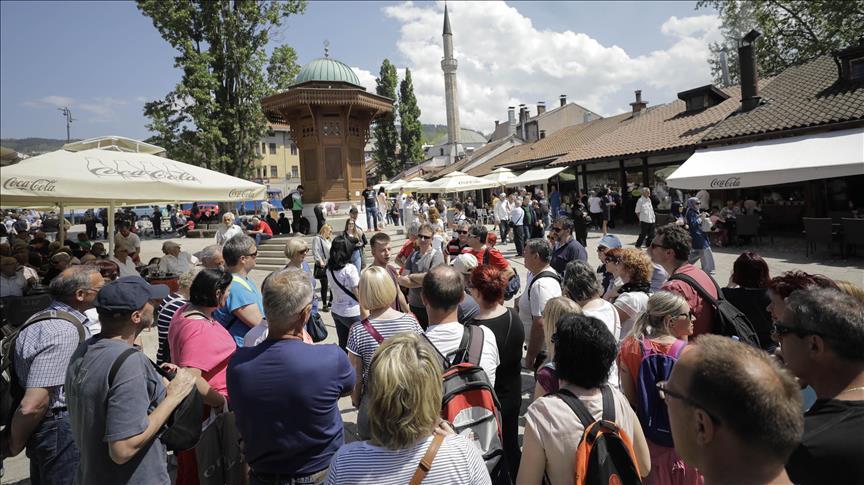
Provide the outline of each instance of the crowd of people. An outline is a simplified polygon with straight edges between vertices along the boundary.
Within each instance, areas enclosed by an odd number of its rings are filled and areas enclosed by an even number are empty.
[[[376,231],[368,240],[352,211],[342,232],[324,223],[312,239],[290,238],[285,245],[286,267],[269,275],[260,287],[251,277],[263,233],[241,229],[227,212],[214,244],[193,257],[168,240],[156,268],[180,274],[176,293],[146,282],[135,269],[141,241],[122,223],[111,259],[91,245],[86,256],[56,242],[15,242],[0,246],[3,290],[48,282],[52,311],[35,314],[19,331],[12,345],[13,376],[24,395],[2,432],[1,456],[10,458],[27,448],[33,483],[170,483],[164,427],[192,395],[201,403],[200,421],[228,414],[241,439],[244,472],[252,484],[379,483],[577,483],[576,477],[602,475],[586,437],[601,424],[607,439],[619,439],[626,453],[607,451],[621,483],[678,484],[729,483],[859,483],[864,479],[864,290],[858,285],[796,270],[772,276],[767,262],[752,250],[739,255],[723,288],[714,281],[710,248],[697,248],[691,215],[682,214],[684,222],[656,226],[650,190],[644,189],[632,210],[641,224],[636,247],[624,247],[618,236],[604,234],[590,259],[580,231],[592,223],[591,201],[577,223],[557,194],[501,194],[492,204],[495,232],[477,221],[474,205],[433,203],[425,212],[407,195],[396,213],[370,186],[364,194],[367,228],[408,221],[405,245],[392,249],[390,235]],[[178,484],[198,483],[202,454],[173,446]],[[157,363],[150,362],[139,347],[141,331],[158,328]],[[497,247],[511,237],[527,273],[524,280]],[[333,314],[337,345],[323,345],[319,311]],[[729,332],[728,308],[736,309],[756,337]],[[356,429],[344,426],[338,400],[347,396],[358,413]],[[118,271],[106,274],[98,262],[114,261]],[[530,395],[523,395],[525,376],[533,376]],[[698,212],[700,201],[687,200],[688,211]],[[520,417],[524,419],[524,437],[519,441]]]

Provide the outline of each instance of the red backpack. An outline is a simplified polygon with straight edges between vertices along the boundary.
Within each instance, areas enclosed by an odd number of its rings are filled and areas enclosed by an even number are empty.
[[[442,418],[450,423],[456,433],[465,437],[476,446],[483,458],[494,483],[512,483],[503,456],[500,404],[486,373],[479,365],[484,343],[483,328],[471,325],[464,327],[463,337],[451,362],[436,349],[441,360],[444,371],[443,375]]]
[[[566,389],[560,389],[556,395],[565,402],[578,417],[584,428],[583,436],[577,448],[574,475],[574,485],[629,485],[642,483],[638,465],[630,438],[615,422],[615,406],[611,389],[605,385],[601,388],[603,404],[602,419],[596,420],[579,398]]]

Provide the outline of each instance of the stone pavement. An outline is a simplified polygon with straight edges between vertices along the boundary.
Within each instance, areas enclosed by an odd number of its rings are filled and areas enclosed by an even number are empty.
[[[817,253],[809,257],[805,257],[805,244],[803,238],[777,238],[772,242],[766,237],[761,243],[740,247],[713,248],[717,270],[715,278],[722,287],[730,277],[733,263],[740,253],[746,250],[752,250],[761,254],[767,261],[773,276],[789,270],[798,270],[825,275],[833,279],[850,281],[864,286],[864,257],[859,256],[842,259],[838,256],[829,254],[826,248],[818,248]],[[0,483],[28,484],[29,471],[27,460],[23,453],[17,457],[5,461],[6,472]],[[355,441],[357,411],[350,404],[350,398],[346,397],[339,402],[346,431],[345,436],[346,441]],[[149,239],[142,241],[141,259],[146,261],[153,257],[161,256],[161,244],[165,239]],[[511,262],[524,282],[526,277],[526,271],[520,258],[515,257],[515,249],[512,243],[498,247]],[[618,236],[626,247],[632,247],[638,234],[636,227],[625,227],[609,231]],[[212,239],[183,239],[174,239],[180,243],[185,251],[196,252],[213,243]],[[158,344],[157,333],[153,330],[142,334],[145,351],[154,361]],[[590,231],[588,239],[589,262],[594,266],[599,264],[596,254],[597,243],[602,234]],[[523,412],[529,403],[534,384],[532,375],[523,371]],[[330,335],[325,343],[336,343],[336,332],[331,313],[321,313]],[[404,240],[404,236],[396,234],[392,225],[387,231],[393,239],[394,255]],[[270,271],[253,270],[250,276],[259,286]],[[75,226],[69,233],[83,232],[83,226]],[[520,437],[524,423],[520,418]],[[512,306],[512,300],[506,304]]]

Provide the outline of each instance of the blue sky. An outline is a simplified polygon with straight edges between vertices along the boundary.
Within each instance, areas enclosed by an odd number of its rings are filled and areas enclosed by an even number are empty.
[[[489,132],[495,119],[506,118],[506,105],[522,102],[533,105],[539,99],[553,105],[560,93],[606,116],[625,110],[634,90],[642,88],[650,102],[673,101],[676,91],[710,82],[703,46],[717,37],[714,12],[694,10],[695,2],[534,2],[492,3],[450,2],[459,72],[460,108],[464,125]],[[180,78],[173,66],[174,52],[132,2],[32,2],[0,1],[0,137],[65,137],[65,123],[57,107],[69,104],[73,112],[72,136],[80,138],[112,134],[146,139],[143,102],[163,96]],[[304,15],[290,18],[273,37],[272,46],[284,43],[294,46],[302,63],[322,55],[324,39],[329,40],[333,56],[354,67],[364,84],[371,85],[383,58],[388,57],[400,68],[412,68],[424,122],[443,122],[443,78],[439,69],[442,2],[312,2]]]

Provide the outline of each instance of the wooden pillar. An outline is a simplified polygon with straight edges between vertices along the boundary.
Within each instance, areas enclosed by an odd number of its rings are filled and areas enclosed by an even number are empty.
[[[649,176],[649,172],[648,157],[643,157],[642,159],[643,187],[650,187],[651,181]]]
[[[627,184],[625,168],[625,162],[622,158],[619,162],[619,191],[623,193],[626,190]]]
[[[587,164],[582,164],[581,167],[582,189],[583,193],[587,193],[588,189],[587,176]],[[577,169],[579,168],[578,166]]]

